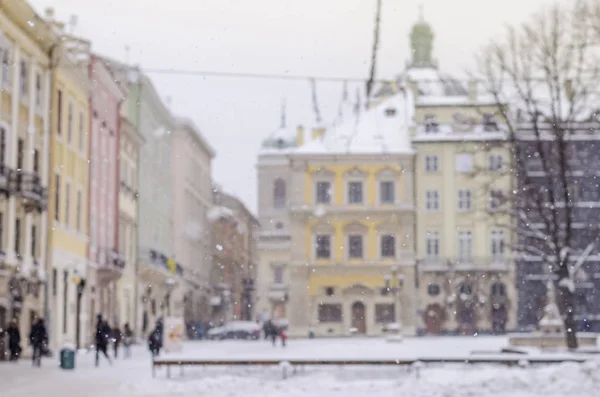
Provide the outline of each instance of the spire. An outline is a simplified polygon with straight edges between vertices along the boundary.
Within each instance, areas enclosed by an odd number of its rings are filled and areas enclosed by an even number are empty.
[[[433,31],[429,24],[424,20],[424,8],[422,4],[419,7],[419,20],[413,27],[410,36],[412,58],[411,67],[435,67],[432,55],[434,35]]]
[[[283,129],[286,127],[286,103],[285,98],[282,98],[281,107],[281,122],[280,126],[282,130]]]

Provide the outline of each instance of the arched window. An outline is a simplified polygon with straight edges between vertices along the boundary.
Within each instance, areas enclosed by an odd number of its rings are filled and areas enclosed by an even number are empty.
[[[491,287],[491,294],[492,296],[501,297],[506,295],[505,285],[501,283],[493,283]]]
[[[274,208],[281,208],[285,207],[286,201],[286,185],[284,179],[279,178],[274,181],[273,190],[273,204]]]

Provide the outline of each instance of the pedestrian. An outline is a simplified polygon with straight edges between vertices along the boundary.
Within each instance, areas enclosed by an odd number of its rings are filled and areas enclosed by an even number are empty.
[[[148,342],[149,349],[153,357],[159,356],[162,345],[162,328],[160,322],[157,323],[154,329],[151,333],[149,337]]]
[[[282,347],[286,347],[287,335],[285,329],[283,328],[280,333],[280,337],[282,342]]]
[[[272,325],[271,320],[267,319],[263,324],[264,339],[267,340],[270,338]]]
[[[48,340],[48,336],[43,317],[35,321],[31,328],[29,337],[33,350],[32,360],[33,366],[41,367],[41,359],[47,346]]]
[[[7,329],[8,339],[8,344],[10,352],[10,361],[17,361],[19,357],[22,350],[20,343],[21,343],[21,337],[18,325],[16,320],[12,320]]]
[[[121,331],[117,325],[112,331],[112,333],[114,356],[115,360],[118,356],[118,350],[123,337]]]
[[[99,365],[99,357],[101,352],[112,366],[112,362],[107,352],[108,344],[111,332],[110,327],[107,322],[103,320],[101,313],[97,317],[97,321],[95,339],[95,351],[96,349],[95,364],[97,368]]]
[[[127,322],[124,326],[123,340],[124,344],[125,354],[125,358],[129,358],[131,355],[131,346],[133,343],[133,333],[128,323]]]
[[[273,346],[276,346],[276,340],[280,333],[277,326],[275,324],[271,324],[270,331],[270,335]]]

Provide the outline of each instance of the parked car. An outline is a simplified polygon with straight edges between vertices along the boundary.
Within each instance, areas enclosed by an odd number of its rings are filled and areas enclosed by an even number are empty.
[[[235,321],[228,323],[222,327],[217,327],[210,330],[207,332],[208,339],[215,340],[233,339],[254,340],[260,339],[261,331],[259,324],[247,321]]]

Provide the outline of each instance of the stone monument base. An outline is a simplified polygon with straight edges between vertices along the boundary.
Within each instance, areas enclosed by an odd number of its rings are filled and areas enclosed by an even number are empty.
[[[521,333],[509,334],[509,346],[536,347],[546,349],[567,348],[564,334],[534,332],[532,333]],[[591,333],[577,333],[577,339],[580,347],[596,347],[597,343],[597,334]]]

